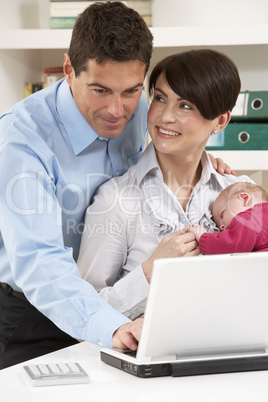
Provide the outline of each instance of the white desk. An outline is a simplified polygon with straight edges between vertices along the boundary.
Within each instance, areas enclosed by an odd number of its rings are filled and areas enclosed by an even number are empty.
[[[72,361],[80,363],[90,376],[90,384],[42,387],[32,387],[26,377],[22,367],[25,363],[19,364],[0,371],[0,395],[1,401],[24,402],[72,402],[76,401],[97,402],[158,402],[171,401],[194,402],[241,402],[268,402],[268,371],[186,377],[170,377],[141,379],[107,365],[100,360],[99,353],[100,348],[86,342],[31,360],[34,363],[46,363]]]

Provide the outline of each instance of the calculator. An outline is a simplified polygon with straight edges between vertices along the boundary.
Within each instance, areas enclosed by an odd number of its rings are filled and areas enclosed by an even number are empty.
[[[70,362],[64,363],[36,364],[31,364],[23,367],[28,379],[33,386],[40,386],[63,385],[74,384],[89,383],[89,377],[87,373],[82,368],[79,363]]]

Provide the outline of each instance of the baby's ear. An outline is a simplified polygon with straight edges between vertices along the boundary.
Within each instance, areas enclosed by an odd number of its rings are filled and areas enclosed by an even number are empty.
[[[241,192],[239,193],[239,197],[243,202],[243,206],[245,206],[246,207],[251,205],[252,198],[250,193],[246,192]]]

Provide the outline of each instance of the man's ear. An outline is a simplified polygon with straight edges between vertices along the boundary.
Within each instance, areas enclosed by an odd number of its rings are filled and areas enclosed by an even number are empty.
[[[240,192],[239,195],[238,195],[241,200],[243,200],[243,206],[246,207],[250,206],[252,201],[252,199],[251,194],[250,194],[247,192]]]
[[[71,64],[70,58],[68,53],[65,53],[64,58],[64,62],[63,69],[66,81],[70,86],[73,76],[74,78],[74,70]]]

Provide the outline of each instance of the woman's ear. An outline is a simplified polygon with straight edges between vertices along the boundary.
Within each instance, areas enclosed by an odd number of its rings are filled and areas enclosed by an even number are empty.
[[[217,132],[221,131],[226,127],[229,122],[231,118],[231,114],[230,111],[225,112],[227,113],[222,114],[218,117],[217,130]]]

